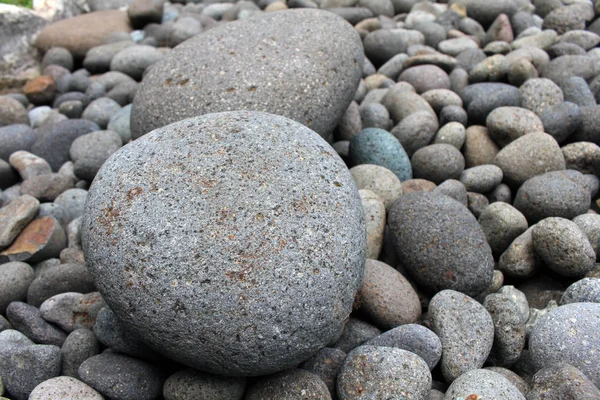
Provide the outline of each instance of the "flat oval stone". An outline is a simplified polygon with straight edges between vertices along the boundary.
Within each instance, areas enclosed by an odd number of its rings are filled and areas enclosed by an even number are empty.
[[[152,66],[144,78],[134,99],[131,117],[132,138],[137,138],[156,128],[187,118],[210,113],[241,109],[262,111],[285,116],[306,125],[324,137],[329,136],[352,101],[360,80],[364,57],[361,39],[353,27],[335,14],[321,10],[306,9],[268,13],[218,26],[192,38]]]
[[[358,191],[346,166],[332,148],[315,132],[287,118],[263,113],[241,111],[207,115],[179,122],[158,130],[120,149],[102,167],[90,189],[82,224],[82,243],[89,269],[103,297],[114,313],[150,347],[182,363],[207,372],[236,375],[262,375],[293,367],[336,339],[351,309],[355,294],[361,283],[365,258],[366,237],[362,205]]]

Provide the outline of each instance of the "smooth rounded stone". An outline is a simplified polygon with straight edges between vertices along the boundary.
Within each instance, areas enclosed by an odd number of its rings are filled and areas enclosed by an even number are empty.
[[[442,345],[440,340],[436,334],[422,325],[412,324],[407,324],[396,327],[377,336],[365,343],[366,346],[394,347],[409,351],[417,355],[423,359],[431,370],[437,365],[442,355]]]
[[[49,258],[57,257],[66,246],[66,238],[64,230],[58,221],[50,215],[32,220],[20,233],[9,248],[0,253],[0,263],[11,261],[27,261],[32,264]]]
[[[32,305],[38,307],[46,300],[55,295],[67,292],[73,292],[85,294],[94,291],[95,287],[91,277],[85,265],[77,264],[60,264],[45,271],[39,274],[30,285],[27,296],[27,302]]]
[[[86,107],[93,101],[106,96],[106,89],[103,83],[93,81],[87,88],[82,99],[82,104]]]
[[[432,382],[429,368],[424,360],[411,352],[397,348],[389,347],[361,346],[348,354],[338,376],[337,389],[338,394],[341,399],[361,399],[366,394],[375,398],[407,398],[424,399],[430,391]]]
[[[58,65],[70,71],[74,70],[73,69],[73,63],[74,63],[72,54],[66,49],[62,47],[53,47],[46,52],[42,60],[41,66],[42,70],[51,65]]]
[[[370,103],[360,108],[360,112],[361,122],[362,128],[376,128],[386,130],[390,128],[391,121],[389,117],[389,113],[386,108],[382,104],[376,103]]]
[[[122,140],[119,134],[108,129],[107,131],[98,131],[83,135],[76,139],[71,146],[70,151],[70,156],[74,163],[74,172],[77,177],[84,180],[92,181],[100,168],[109,157],[122,146]]]
[[[503,367],[492,366],[488,367],[483,368],[501,375],[511,382],[525,397],[528,393],[529,389],[529,384],[520,376],[516,373],[509,369]]]
[[[487,369],[475,369],[464,373],[458,377],[450,386],[446,392],[444,400],[467,399],[470,397],[485,399],[506,399],[525,400],[525,396],[521,393],[517,387],[501,374]]]
[[[365,55],[370,60],[377,66],[381,66],[398,54],[405,53],[407,48],[413,44],[425,44],[425,37],[421,32],[412,30],[402,29],[381,29],[369,33],[365,38],[363,42]]]
[[[414,178],[426,179],[438,184],[448,179],[459,179],[465,167],[465,161],[460,151],[453,146],[448,144],[432,144],[416,151],[411,158]]]
[[[82,241],[88,267],[97,281],[98,288],[114,313],[148,345],[181,362],[207,371],[243,375],[260,375],[296,365],[335,338],[349,312],[363,272],[365,236],[362,204],[356,187],[342,160],[316,133],[287,118],[256,112],[236,112],[209,115],[171,125],[125,147],[113,155],[100,171],[90,190],[82,223]],[[328,252],[326,261],[320,262],[303,250],[304,246],[326,246],[333,241],[347,241],[347,245]],[[204,334],[193,338],[204,343],[191,353],[189,342],[171,342],[168,338],[196,330],[200,325]],[[151,249],[141,243],[120,239],[130,237],[134,229],[142,237],[151,231],[161,235]],[[226,159],[232,162],[228,169],[210,177],[202,172],[194,172],[198,177],[189,182],[187,170],[210,171]],[[153,268],[157,261],[165,267],[159,275],[138,274],[140,268]],[[177,254],[177,262],[172,265],[156,258],[162,247],[167,254]],[[105,273],[106,266],[130,269],[126,275]],[[292,281],[280,281],[281,271],[294,267]],[[231,314],[222,296],[235,300],[236,313]],[[283,159],[279,155],[288,151],[291,145],[299,158]],[[182,152],[191,156],[177,169],[168,168],[175,161],[180,165]],[[242,256],[223,262],[223,255],[233,252]],[[212,349],[226,344],[228,351],[217,355]],[[193,220],[204,226],[201,232],[192,232]],[[208,270],[198,268],[199,257],[209,266]],[[277,217],[278,225],[276,231],[267,223]],[[320,218],[303,218],[309,212],[317,212]],[[258,293],[246,291],[248,285],[261,289]],[[324,209],[329,202],[338,203],[340,207]],[[288,245],[291,234],[297,241],[291,249]],[[249,168],[247,160],[251,153],[255,167]],[[156,317],[166,323],[157,330]],[[160,219],[162,227],[157,233],[155,219]],[[253,259],[248,262],[244,255],[252,251]],[[278,266],[256,269],[257,264]],[[151,156],[159,146],[160,157]],[[142,286],[150,291],[140,297]],[[271,142],[275,130],[279,141]],[[269,151],[263,150],[265,141],[269,142]],[[257,148],[264,154],[256,160]],[[212,235],[228,237],[226,242]],[[157,304],[154,296],[161,296],[161,302]],[[249,323],[257,329],[246,330]],[[298,303],[298,295],[307,300]],[[215,142],[213,134],[222,138]],[[264,174],[265,165],[271,173]],[[321,228],[326,220],[328,229]]]
[[[469,121],[476,124],[484,124],[488,116],[491,112],[499,107],[508,106],[520,106],[519,92],[517,88],[511,86],[510,88],[501,88],[498,90],[493,92],[486,96],[479,96],[469,103],[467,110]]]
[[[129,400],[155,399],[162,393],[162,381],[160,368],[140,360],[116,353],[103,353],[91,357],[82,363],[79,369],[80,380],[87,384],[105,396],[116,399]]]
[[[399,76],[398,81],[404,81],[410,83],[415,89],[418,94],[426,92],[430,90],[439,89],[450,89],[450,80],[447,73],[442,69],[434,65],[421,65],[419,66],[415,66],[404,70]]]
[[[457,69],[464,72],[465,77],[467,80],[466,84],[468,84],[468,74],[472,68],[480,62],[486,59],[486,55],[481,49],[477,48],[470,48],[464,50],[456,56],[457,64],[458,62]]]
[[[579,369],[565,363],[561,363],[543,368],[536,373],[531,379],[531,383],[527,398],[533,400],[540,400],[545,399],[549,400],[570,399],[592,400],[600,397],[600,391],[589,378],[584,375]]]
[[[542,259],[549,268],[563,276],[581,276],[593,269],[595,262],[596,256],[595,252],[585,234],[575,223],[564,218],[556,217],[548,217],[536,224],[532,232],[532,237],[535,251]]]
[[[16,124],[22,124],[29,125],[29,120],[26,108],[18,101],[8,96],[0,96],[0,127]]]
[[[75,305],[73,309],[73,317],[74,329],[84,328],[93,329],[96,323],[97,317],[99,313],[106,305],[106,304],[99,292],[91,292],[84,295]]]
[[[141,80],[144,71],[153,64],[164,57],[164,53],[155,47],[146,45],[137,45],[135,46],[128,46],[123,49],[114,55],[110,64],[110,70],[122,72],[136,80]]]
[[[597,256],[597,259],[600,252],[600,216],[596,214],[583,214],[576,217],[572,220],[586,235],[589,241]]]
[[[375,16],[383,15],[389,17],[394,17],[394,7],[392,1],[388,0],[358,0],[358,6],[363,7],[370,9]]]
[[[61,347],[66,338],[66,334],[62,331],[46,321],[41,317],[39,309],[23,302],[15,301],[10,304],[6,310],[6,315],[12,326],[24,334],[36,343],[54,345]]]
[[[353,317],[349,317],[340,336],[334,344],[333,347],[347,353],[371,339],[379,335],[383,332],[378,328],[364,321]]]
[[[0,158],[6,161],[8,161],[11,154],[18,151],[29,151],[37,139],[35,131],[28,126],[23,124],[14,124],[0,128]]]
[[[82,102],[85,96],[85,94],[80,92],[67,92],[56,96],[52,106],[54,108],[59,108],[64,102],[71,101],[78,101]]]
[[[493,141],[489,135],[487,128],[483,126],[473,125],[466,129],[465,135],[465,140],[462,151],[465,159],[465,166],[469,168],[481,165],[493,164],[495,158],[499,151],[498,145]]]
[[[101,73],[110,69],[110,65],[114,56],[125,48],[135,46],[135,43],[130,40],[126,40],[108,44],[103,44],[92,48],[87,52],[83,61],[83,65],[85,69],[92,73]]]
[[[436,49],[439,43],[447,38],[447,33],[443,26],[437,23],[433,22],[426,21],[422,21],[415,24],[413,29],[420,31],[424,35],[425,39],[425,44]]]
[[[529,133],[539,131],[544,132],[544,125],[539,117],[533,112],[524,108],[518,107],[501,107],[492,111],[488,116],[486,120],[486,125],[489,134],[500,146],[505,146],[514,140]]]
[[[323,136],[328,137],[350,103],[358,86],[364,58],[358,34],[340,18],[324,10],[293,10],[263,15],[222,25],[194,38],[159,62],[146,74],[133,103],[131,119],[132,137],[137,138],[153,129],[184,118],[212,112],[251,108],[285,116],[303,123]],[[281,51],[276,55],[267,50],[263,42],[265,27]],[[305,41],[306,25],[320,34],[311,41]],[[229,50],[218,54],[197,50],[216,46]],[[181,59],[193,60],[188,66],[182,67]],[[315,51],[315,43],[328,45]],[[310,75],[306,74],[308,64],[320,68],[310,68]],[[287,78],[279,79],[279,69]],[[228,34],[234,30],[244,36]],[[268,73],[262,69],[268,62]],[[274,26],[281,31],[275,36]],[[293,98],[288,95],[293,92],[298,94]],[[241,76],[233,71],[244,71]],[[305,90],[308,83],[312,90]],[[155,118],[146,118],[151,113]],[[216,73],[220,78],[214,79]]]
[[[37,385],[47,380],[58,376],[60,372],[60,347],[52,345],[23,345],[9,346],[1,353],[0,362],[0,374],[4,386],[13,399],[18,400],[27,400]]]
[[[13,200],[10,204],[0,208],[0,248],[4,248],[9,246],[35,216],[38,211],[40,204],[38,200],[31,196],[26,195],[22,195]]]
[[[584,278],[571,284],[565,291],[560,301],[560,305],[563,305],[573,303],[582,303],[587,302],[600,303],[600,279],[594,278]]]
[[[519,305],[510,296],[499,293],[493,293],[485,297],[483,305],[490,315],[494,324],[494,343],[490,354],[487,360],[488,364],[499,366],[510,367],[518,360],[526,343],[526,334],[525,325],[527,321],[527,317],[520,312]]]
[[[325,383],[316,375],[308,371],[301,369],[291,369],[260,378],[250,385],[246,391],[243,399],[252,400],[274,400],[276,399],[289,400],[300,398],[311,400],[328,400],[332,398],[330,393]]]
[[[453,146],[460,150],[465,142],[466,136],[466,131],[464,127],[461,123],[457,122],[448,122],[438,130],[434,137],[433,136],[432,144],[448,144]]]
[[[513,141],[498,152],[492,163],[503,169],[504,181],[511,186],[518,187],[528,180],[550,171],[559,171],[565,169],[565,160],[559,145],[553,137],[543,132],[534,132],[525,135]],[[530,159],[533,154],[534,160]]]
[[[509,64],[507,76],[508,82],[517,87],[519,87],[523,84],[530,79],[538,78],[539,74],[535,66],[528,60],[524,58],[521,58]],[[508,62],[507,57],[505,59],[508,64]]]
[[[82,114],[82,119],[90,121],[94,123],[101,128],[105,128],[113,115],[121,109],[121,106],[113,100],[105,97],[101,97],[91,102],[84,110]]]
[[[438,43],[438,50],[444,54],[455,57],[465,50],[470,49],[474,49],[479,47],[476,42],[469,37],[462,37],[460,38],[453,38],[444,40]]]
[[[600,303],[574,303],[561,306],[544,315],[538,322],[532,331],[529,343],[529,348],[534,366],[539,369],[562,363],[567,363],[577,368],[583,373],[598,387],[600,380],[600,367],[596,360],[595,354],[600,350],[600,345],[597,334],[599,327]]]
[[[47,174],[30,177],[22,183],[20,190],[22,195],[29,195],[36,198],[41,201],[54,201],[57,196],[63,192],[73,187],[73,182],[69,177],[56,173]]]
[[[22,301],[26,299],[28,289],[35,276],[33,268],[29,265],[25,263],[16,261],[3,264],[0,267],[0,314],[6,315],[6,309],[9,304],[14,301]]]
[[[562,171],[550,172],[532,178],[528,180],[521,186],[517,192],[513,205],[524,214],[530,224],[541,220],[548,217],[560,217],[568,219],[572,219],[577,216],[586,213],[589,208],[590,202],[590,194],[587,188],[586,188]]]
[[[56,325],[66,332],[72,332],[74,327],[73,309],[83,296],[81,293],[68,292],[64,293],[61,293],[51,297],[43,302],[40,307],[40,315],[47,321]]]
[[[575,56],[573,55],[581,56],[586,55],[585,50],[579,46],[575,44],[569,43],[562,43],[558,42],[546,50],[553,60],[554,59],[564,56]],[[562,82],[565,77],[564,75],[560,75],[563,77],[556,83],[562,84]],[[541,70],[545,74],[545,70]]]
[[[390,329],[397,326],[416,322],[421,315],[421,307],[419,299],[413,288],[403,275],[390,266],[377,260],[367,259],[362,285],[358,295],[360,300],[359,311],[381,329]]]
[[[87,329],[76,329],[67,336],[60,351],[62,363],[62,375],[79,379],[78,369],[83,362],[89,358],[98,354],[100,350],[98,342],[93,332]]]
[[[564,102],[564,96],[559,86],[548,78],[535,78],[529,80],[519,87],[519,93],[521,106],[534,112],[539,115],[545,109]]]
[[[384,203],[386,210],[389,210],[396,199],[402,195],[402,183],[398,177],[393,172],[386,168],[378,165],[368,164],[362,164],[349,169],[356,186],[360,190],[369,190],[376,194]]]
[[[598,113],[600,110],[600,105],[581,107],[582,117],[582,123],[579,129],[575,133],[571,135],[570,140],[574,142],[581,141],[593,142],[594,143],[600,145],[600,129],[598,123]]]
[[[381,103],[386,94],[389,92],[389,88],[379,88],[368,91],[365,95],[363,99],[360,103],[361,106],[364,106],[370,103]],[[367,90],[365,80],[360,80],[365,86],[365,91]],[[407,84],[404,88],[409,87]]]
[[[580,128],[583,117],[580,107],[573,103],[565,102],[544,109],[539,115],[544,125],[544,131],[554,137],[558,143],[562,143]]]
[[[148,359],[156,359],[156,354],[150,349],[124,324],[120,321],[108,307],[105,307],[98,312],[97,318],[93,330],[96,337],[102,344],[117,351],[134,357]]]
[[[386,224],[386,211],[384,203],[376,194],[369,190],[364,189],[359,191],[365,215],[367,241],[366,254],[367,258],[378,259],[383,243],[385,226]]]
[[[486,196],[479,193],[471,192],[467,192],[467,206],[469,210],[476,218],[480,218],[479,217],[483,211],[490,203]]]
[[[489,205],[481,214],[478,221],[494,254],[500,256],[518,236],[525,232],[528,228],[528,224],[525,216],[510,204],[502,202],[497,202]]]
[[[341,140],[348,141],[352,139],[352,137],[356,135],[362,131],[361,112],[359,106],[356,101],[352,101],[348,107],[346,111],[342,117],[336,129],[336,136]]]
[[[560,85],[567,79],[574,76],[580,77],[586,80],[591,80],[596,75],[597,71],[596,63],[594,59],[586,55],[564,55],[553,59],[542,68],[542,76],[551,80],[556,84]]]
[[[156,22],[160,23],[163,17],[164,7],[165,2],[161,0],[139,0],[131,2],[127,10],[127,14],[133,26],[138,29],[150,23]]]
[[[451,90],[447,89],[431,89],[421,94],[421,97],[427,101],[436,113],[440,113],[442,109],[448,106],[453,106],[462,107],[462,100],[459,95]]]
[[[422,179],[412,179],[402,183],[402,187],[403,193],[422,192],[430,192],[434,190],[437,186],[436,184],[430,181]]]
[[[40,128],[38,131],[38,138],[31,149],[31,153],[43,158],[48,162],[55,172],[67,161],[69,161],[69,150],[72,143],[76,138],[90,132],[96,131],[101,129],[95,124],[89,120],[72,120],[62,121],[54,125]]]
[[[600,36],[596,33],[584,30],[572,30],[561,35],[560,42],[571,43],[575,44],[581,47],[587,51],[597,46],[600,42]]]
[[[126,82],[116,86],[106,93],[106,97],[111,99],[117,102],[121,107],[126,106],[131,104],[140,85],[136,82]]]
[[[400,142],[402,146],[406,151],[407,155],[410,157],[418,150],[428,145],[434,136],[439,126],[436,116],[426,111],[420,111],[409,114],[400,123],[393,128],[391,132]]]
[[[523,35],[524,32],[519,35],[511,44],[513,49],[519,49],[532,48],[547,49],[553,45],[558,41],[558,35],[555,30],[546,29],[540,32],[539,29],[534,28],[536,31],[528,35]]]
[[[131,139],[130,118],[132,105],[126,105],[111,117],[107,126],[107,130],[112,131],[118,133],[121,138],[122,143],[124,144],[128,143]]]
[[[472,83],[483,82],[487,81],[494,82],[502,81],[509,72],[510,66],[506,61],[504,55],[500,54],[496,54],[488,57],[473,67],[469,72],[469,81]]]
[[[170,376],[166,381],[163,387],[163,395],[166,400],[207,400],[211,399],[218,400],[242,400],[246,386],[246,380],[243,378],[218,376],[191,369],[186,369],[177,372]]]
[[[489,192],[487,196],[491,204],[492,203],[498,201],[505,202],[511,204],[512,202],[512,192],[509,186],[501,182],[499,185],[490,192]]]
[[[62,206],[65,211],[66,215],[66,219],[69,223],[77,218],[82,216],[83,214],[85,203],[87,199],[88,193],[86,190],[81,189],[77,188],[72,188],[74,189],[69,189],[60,194],[53,202],[61,206]]]
[[[86,69],[82,69],[75,71],[71,76],[67,75],[64,77],[68,78],[68,85],[65,81],[64,86],[65,91],[86,92],[87,88],[92,84],[92,80],[90,78],[90,74]],[[61,82],[60,81],[56,84],[60,86]]]
[[[404,62],[408,59],[409,55],[402,53],[396,55],[389,60],[380,67],[377,71],[378,74],[386,76],[391,79],[395,81],[403,70],[403,66]]]
[[[80,118],[83,111],[83,104],[79,101],[73,100],[75,101],[66,101],[62,103],[59,107],[59,112],[69,118],[72,119]]]
[[[462,183],[457,180],[452,179],[448,179],[443,182],[435,188],[432,192],[436,194],[448,196],[456,200],[462,204],[466,207],[468,206],[468,198],[466,189]]]
[[[494,325],[490,315],[483,306],[465,294],[451,290],[444,290],[434,295],[429,304],[429,315],[432,325],[432,329],[438,336],[442,344],[441,370],[446,381],[451,382],[468,371],[482,367],[492,348],[494,333]]]
[[[12,328],[11,324],[10,323],[4,316],[0,315],[0,332],[2,332],[6,330],[11,330]]]
[[[385,96],[381,99],[381,103],[387,108],[394,122],[395,123],[399,123],[411,114],[422,111],[430,113],[432,116],[436,117],[435,111],[432,108],[427,101],[413,91],[408,89],[404,86],[396,85],[389,89]]]
[[[498,166],[490,164],[486,164],[466,169],[461,173],[459,180],[465,187],[467,191],[482,193],[488,193],[498,186],[502,182],[503,176],[503,172]]]
[[[474,299],[480,303],[483,303],[484,299],[490,294],[497,293],[499,289],[503,286],[504,282],[504,276],[502,272],[498,270],[494,270],[493,273],[492,282],[479,294]]]
[[[590,3],[586,1],[587,5],[582,3],[567,5],[563,7],[559,7],[553,10],[548,14],[544,18],[543,28],[555,30],[559,34],[563,34],[571,30],[580,30],[585,29],[585,21],[593,18],[594,14]],[[588,6],[589,10],[584,11],[582,7],[585,7]],[[585,15],[591,12],[591,18],[589,18]]]
[[[484,290],[492,280],[493,270],[493,259],[491,250],[477,221],[465,206],[447,196],[425,192],[404,194],[395,202],[388,216],[388,225],[396,237],[395,246],[401,263],[421,287],[431,292],[449,288],[473,295],[477,294]]]
[[[561,85],[561,89],[563,92],[565,101],[573,103],[581,107],[592,106],[596,105],[596,101],[592,92],[585,79],[577,76],[572,76],[562,81]]]
[[[92,400],[104,400],[103,396],[92,388],[84,383],[71,377],[61,376],[46,380],[35,387],[29,396],[29,400],[45,400],[51,398],[65,398]]]

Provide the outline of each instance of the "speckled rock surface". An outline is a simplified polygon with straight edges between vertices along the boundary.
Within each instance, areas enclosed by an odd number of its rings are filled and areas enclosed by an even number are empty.
[[[303,369],[291,369],[267,376],[259,379],[249,387],[243,399],[250,400],[292,400],[300,398],[311,400],[330,400],[331,396],[327,387],[323,381],[316,375]]]
[[[426,193],[409,193],[402,196],[394,204],[389,214],[388,225],[396,237],[395,246],[401,263],[420,286],[433,292],[445,289],[453,289],[471,295],[476,295],[485,289],[492,280],[493,268],[493,259],[491,250],[477,221],[467,208],[449,196]]]
[[[528,395],[528,400],[559,400],[571,398],[572,399],[591,400],[600,398],[600,391],[589,378],[588,378],[579,370],[571,365],[559,363],[559,364],[547,367],[540,370],[532,377],[530,389]]]
[[[286,118],[257,112],[236,112],[209,115],[180,122],[155,132],[123,148],[112,156],[99,172],[91,188],[82,224],[82,240],[89,268],[103,297],[117,316],[154,349],[180,362],[208,372],[235,375],[259,375],[293,367],[338,337],[361,281],[365,256],[365,230],[361,201],[351,175],[333,149],[314,132]],[[220,169],[224,162],[229,164],[226,172]],[[124,240],[131,235],[138,237],[136,241]]]
[[[163,387],[163,395],[166,400],[189,400],[200,399],[229,400],[240,400],[243,396],[246,385],[246,378],[226,377],[214,375],[191,369],[186,369],[177,372],[169,377],[166,381]]]
[[[133,103],[131,122],[132,137],[136,138],[154,129],[182,119],[209,113],[242,109],[252,109],[285,116],[304,124],[324,137],[328,137],[348,107],[358,86],[364,57],[359,35],[341,18],[329,12],[316,10],[295,10],[271,13],[219,26],[185,43],[153,66],[142,82]],[[272,46],[277,46],[278,52],[271,52]],[[205,52],[205,48],[213,48],[214,52]],[[311,40],[305,40],[310,31]]]
[[[52,398],[59,399],[68,399],[103,400],[104,398],[102,395],[84,383],[72,377],[61,376],[46,380],[34,388],[29,397],[29,400],[44,400]]]
[[[506,378],[498,373],[483,369],[476,369],[463,374],[452,383],[446,392],[445,396],[445,400],[453,400],[467,398],[471,395],[475,394],[477,399],[504,399],[525,400],[525,396]]]

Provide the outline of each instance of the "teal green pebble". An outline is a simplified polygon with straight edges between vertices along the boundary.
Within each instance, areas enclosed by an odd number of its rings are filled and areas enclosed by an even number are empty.
[[[367,164],[375,164],[386,168],[390,170],[402,181],[412,179],[412,169],[409,157],[399,141],[390,133],[382,129],[376,128],[366,128],[353,138],[350,144],[350,156],[351,160],[354,165]]]

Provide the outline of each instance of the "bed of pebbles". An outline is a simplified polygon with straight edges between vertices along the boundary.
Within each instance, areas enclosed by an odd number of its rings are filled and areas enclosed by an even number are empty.
[[[285,0],[178,2],[155,0],[90,0],[65,2],[90,12],[39,25],[34,44],[42,56],[39,75],[0,95],[0,399],[342,399],[481,400],[600,399],[600,114],[600,0]],[[23,21],[24,10],[1,5],[1,21]]]

